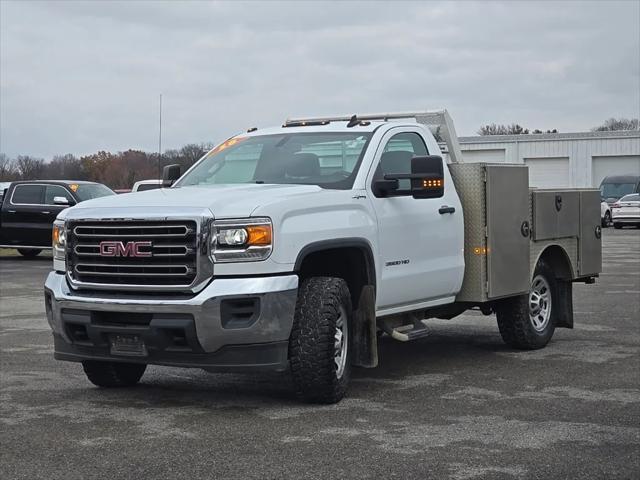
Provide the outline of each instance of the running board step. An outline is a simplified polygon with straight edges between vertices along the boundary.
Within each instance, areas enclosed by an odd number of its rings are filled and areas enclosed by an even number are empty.
[[[394,339],[398,341],[405,342],[410,341],[429,336],[430,332],[424,321],[417,321],[416,323],[393,328],[389,327],[385,322],[380,322],[380,328]]]

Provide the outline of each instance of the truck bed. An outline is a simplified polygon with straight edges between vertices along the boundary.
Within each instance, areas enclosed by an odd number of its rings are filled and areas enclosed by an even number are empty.
[[[527,165],[470,163],[465,164],[450,164],[449,168],[462,203],[465,220],[465,273],[462,288],[456,298],[458,302],[481,303],[527,292],[531,283],[531,276],[542,253],[552,247],[565,256],[570,268],[570,280],[590,280],[601,271],[600,195],[598,189],[529,189]]]

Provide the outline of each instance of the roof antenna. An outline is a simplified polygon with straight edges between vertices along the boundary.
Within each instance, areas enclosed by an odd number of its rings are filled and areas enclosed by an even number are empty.
[[[354,114],[349,121],[347,125],[347,128],[351,128],[357,125],[358,125],[359,121],[357,117],[358,116]]]

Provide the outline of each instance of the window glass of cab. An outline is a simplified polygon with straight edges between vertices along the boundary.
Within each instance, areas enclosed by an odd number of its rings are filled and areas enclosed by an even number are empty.
[[[386,144],[374,177],[374,179],[382,178],[384,174],[411,174],[411,159],[415,156],[423,156],[428,155],[428,151],[423,139],[419,134],[412,132],[405,132],[394,135]],[[409,179],[399,180],[399,189],[403,190],[411,188],[411,184]]]
[[[68,191],[64,187],[57,185],[47,185],[45,191],[45,199],[44,203],[48,205],[55,205],[54,201],[54,197],[65,197],[70,205],[74,201],[72,197]]]
[[[16,186],[12,195],[11,203],[16,204],[42,204],[44,195],[45,185],[21,184]]]

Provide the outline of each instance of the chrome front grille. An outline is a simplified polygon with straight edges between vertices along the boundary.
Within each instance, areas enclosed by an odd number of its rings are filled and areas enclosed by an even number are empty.
[[[187,220],[130,220],[128,221],[72,221],[67,224],[67,270],[72,282],[82,285],[107,286],[154,286],[167,288],[174,287],[178,289],[190,287],[196,280],[198,272],[198,234],[196,222]]]

